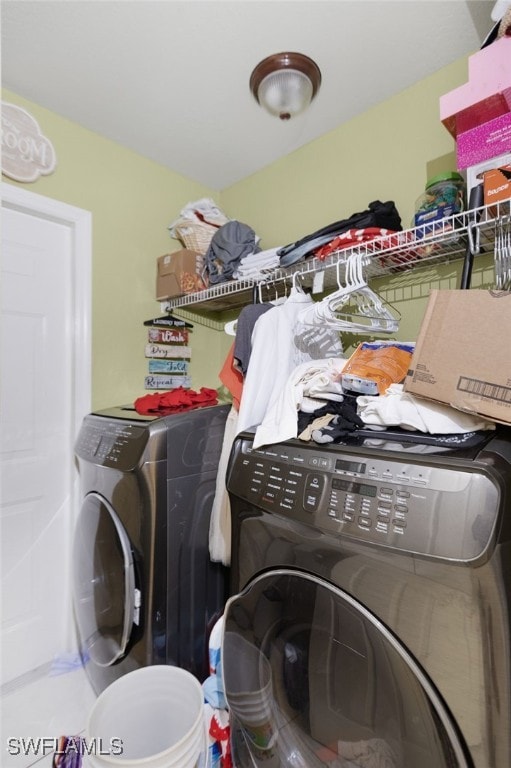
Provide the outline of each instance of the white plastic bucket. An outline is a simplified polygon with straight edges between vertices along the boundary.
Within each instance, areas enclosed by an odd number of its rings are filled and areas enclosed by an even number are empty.
[[[206,748],[206,733],[202,685],[192,674],[180,668],[166,665],[155,665],[142,668],[124,675],[103,691],[96,701],[88,717],[85,742],[88,747],[101,746],[100,755],[96,749],[89,752],[88,763],[93,768],[197,768],[202,763]]]
[[[271,748],[277,736],[277,728],[274,714],[271,666],[265,655],[257,648],[236,633],[225,632],[223,639],[223,657],[228,665],[223,669],[225,693],[229,708],[235,714],[247,736],[255,747],[264,750]]]

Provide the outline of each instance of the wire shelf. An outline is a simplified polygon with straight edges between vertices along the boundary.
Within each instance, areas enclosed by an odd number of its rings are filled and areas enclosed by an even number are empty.
[[[437,263],[445,263],[464,258],[469,246],[473,253],[492,253],[494,246],[498,222],[511,221],[511,200],[505,200],[458,214],[444,219],[392,234],[333,252],[325,258],[309,257],[291,267],[271,270],[262,272],[258,278],[227,281],[199,292],[169,299],[161,304],[165,312],[180,307],[194,306],[213,311],[232,309],[248,304],[264,286],[267,290],[274,289],[277,295],[283,295],[287,287],[297,278],[304,287],[311,284],[315,274],[324,270],[324,290],[337,285],[338,275],[341,280],[345,277],[343,268],[351,254],[357,253],[365,257],[365,275],[368,280],[411,270]]]

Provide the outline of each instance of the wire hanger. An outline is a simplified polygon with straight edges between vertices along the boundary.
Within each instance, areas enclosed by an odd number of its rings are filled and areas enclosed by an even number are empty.
[[[497,289],[507,291],[511,289],[511,230],[510,228],[511,218],[509,215],[501,217],[495,225],[494,259],[495,283]]]
[[[290,296],[297,293],[302,295],[304,292],[301,281],[301,274],[297,271],[292,274],[292,287],[290,292]]]
[[[346,261],[339,260],[336,264],[338,289],[315,304],[313,308],[308,312],[307,321],[319,324],[324,324],[339,331],[347,331],[353,333],[392,333],[398,330],[400,314],[369,287],[363,275],[363,267],[362,262],[365,257],[362,253],[354,252],[349,255]],[[345,283],[341,284],[340,273],[341,264],[345,264]]]
[[[144,326],[151,326],[170,327],[183,328],[193,329],[193,324],[179,318],[174,317],[173,313],[169,313],[164,316],[156,318],[150,319],[143,322]]]
[[[225,323],[224,328],[225,333],[230,336],[236,336],[237,326],[238,319],[236,319]]]
[[[344,294],[343,299],[327,297],[327,302],[334,317],[348,324],[346,330],[367,332],[392,333],[398,330],[400,315],[395,309],[372,289],[368,285],[363,273],[363,261],[365,257],[361,252],[355,252],[348,257],[347,269],[349,290]],[[349,306],[354,307],[350,312]]]

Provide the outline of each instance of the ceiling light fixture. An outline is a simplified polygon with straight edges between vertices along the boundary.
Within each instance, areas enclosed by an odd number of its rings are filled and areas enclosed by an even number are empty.
[[[282,120],[287,120],[305,110],[315,96],[321,84],[321,73],[319,68],[313,60],[303,54],[292,52],[284,52],[269,56],[260,62],[253,71],[250,78],[250,88],[258,103],[262,106],[271,114],[278,117]]]

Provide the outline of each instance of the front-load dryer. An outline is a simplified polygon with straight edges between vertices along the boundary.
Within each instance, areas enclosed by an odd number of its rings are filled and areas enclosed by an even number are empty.
[[[208,675],[208,641],[211,628],[223,611],[227,594],[227,569],[209,558],[209,526],[228,405],[195,409],[159,418],[138,415],[131,407],[118,407],[91,414],[84,418],[75,446],[83,502],[75,526],[72,578],[73,603],[82,657],[94,689],[98,693],[123,674],[149,664],[172,664],[186,669],[202,680]]]
[[[222,659],[225,692],[232,720],[232,750],[236,767],[339,768],[508,768],[511,764],[511,648],[510,617],[511,569],[511,429],[503,428],[493,432],[441,438],[406,434],[357,436],[329,447],[294,440],[253,450],[251,432],[240,434],[233,445],[227,479],[233,522],[232,594],[225,609]]]

